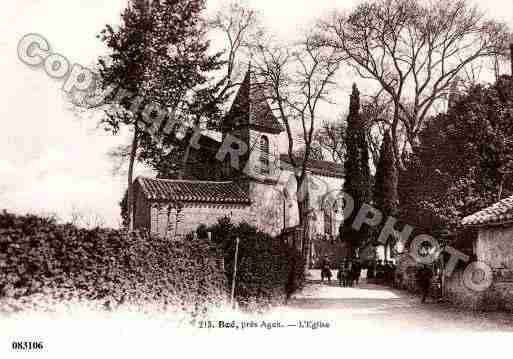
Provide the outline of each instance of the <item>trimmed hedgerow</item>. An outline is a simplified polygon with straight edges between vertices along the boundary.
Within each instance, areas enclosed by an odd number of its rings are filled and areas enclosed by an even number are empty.
[[[231,289],[236,243],[236,238],[240,238],[235,293],[236,300],[242,305],[270,303],[282,300],[286,295],[290,295],[302,287],[305,280],[304,271],[305,265],[304,260],[299,251],[279,240],[274,239],[269,235],[260,231],[246,223],[233,224],[228,217],[220,218],[218,223],[210,227],[200,226],[196,232],[198,237],[206,236],[207,231],[211,233],[213,242],[217,244],[224,254],[225,264],[225,271],[229,286]]]
[[[202,239],[191,241],[173,241],[140,233],[129,234],[118,230],[102,229],[87,230],[68,225],[57,224],[52,220],[31,215],[23,216],[14,215],[4,211],[0,216],[0,310],[12,310],[27,297],[43,295],[54,300],[100,301],[105,306],[111,308],[122,303],[138,305],[160,303],[167,305],[200,308],[226,298],[226,280],[221,268],[215,246]],[[6,302],[15,307],[6,309]]]

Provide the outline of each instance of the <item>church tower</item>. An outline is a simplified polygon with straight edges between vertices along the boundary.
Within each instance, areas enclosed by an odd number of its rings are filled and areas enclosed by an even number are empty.
[[[273,182],[279,174],[280,165],[279,142],[279,134],[284,131],[283,126],[274,115],[268,101],[265,89],[257,80],[250,67],[239,89],[229,112],[222,124],[223,140],[229,135],[236,139],[241,141],[247,149],[242,157],[241,168],[237,171],[225,167],[225,175],[234,177],[238,174],[253,180],[265,182]]]

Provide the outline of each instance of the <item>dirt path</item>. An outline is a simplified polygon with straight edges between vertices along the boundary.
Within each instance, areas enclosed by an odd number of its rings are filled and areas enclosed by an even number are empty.
[[[462,310],[447,304],[430,301],[421,305],[419,298],[405,292],[378,285],[362,284],[354,288],[345,288],[339,287],[334,280],[329,284],[315,280],[311,280],[301,293],[296,294],[289,303],[291,314],[300,315],[311,320],[325,320],[334,323],[339,330],[346,331],[353,333],[361,329],[367,332],[371,327],[373,331],[383,331],[387,333],[391,331],[431,331],[435,332],[446,331],[470,331],[474,332],[489,331],[513,332],[513,315],[506,313],[487,313]]]

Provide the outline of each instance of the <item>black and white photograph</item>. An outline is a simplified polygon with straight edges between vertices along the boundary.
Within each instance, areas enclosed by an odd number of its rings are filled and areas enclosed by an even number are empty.
[[[390,358],[487,358],[510,357],[513,329],[513,0],[3,0],[0,9],[0,358]]]

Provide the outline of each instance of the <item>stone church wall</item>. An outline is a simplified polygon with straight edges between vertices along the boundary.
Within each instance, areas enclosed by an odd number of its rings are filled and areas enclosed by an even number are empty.
[[[173,209],[169,212],[166,205],[161,206],[153,205],[151,209],[151,231],[158,234],[172,237],[176,234],[182,236],[195,230],[200,224],[204,224],[208,226],[217,223],[218,219],[225,216],[229,216],[235,224],[243,221],[247,221],[251,218],[249,205],[229,204],[195,203],[186,203],[182,210],[178,215],[178,224],[176,224],[177,212]]]
[[[250,216],[246,221],[250,223],[253,222],[258,229],[274,236],[278,235],[284,227],[284,203],[284,199],[282,193],[277,186],[273,183],[268,184],[264,183],[252,182],[250,185],[250,197],[252,200],[250,211]]]

